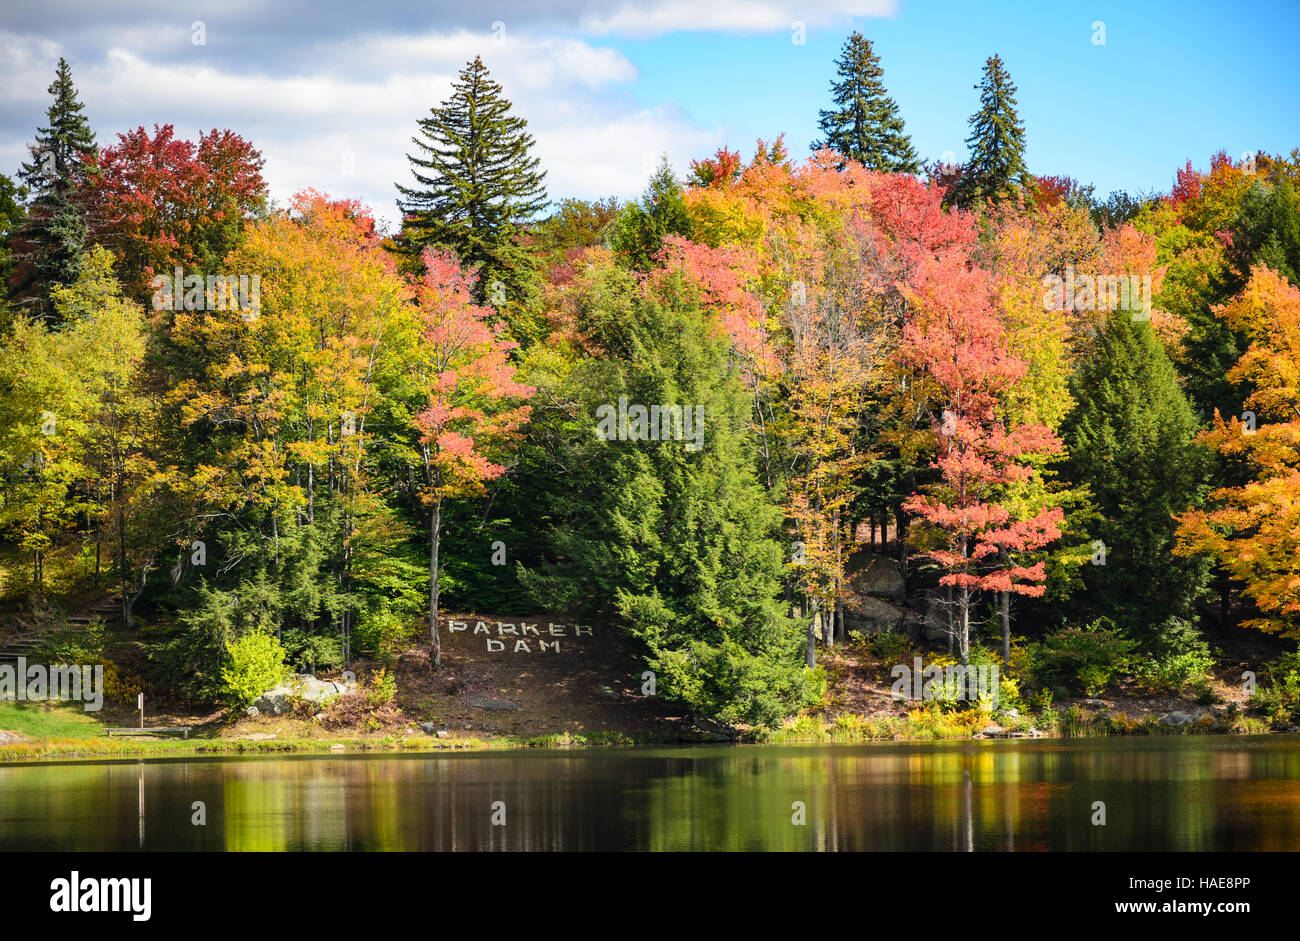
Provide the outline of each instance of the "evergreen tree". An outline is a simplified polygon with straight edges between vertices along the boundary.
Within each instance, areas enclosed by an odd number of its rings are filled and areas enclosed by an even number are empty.
[[[29,146],[31,160],[22,164],[18,176],[33,196],[27,225],[16,240],[16,254],[21,265],[13,286],[13,295],[35,309],[36,314],[50,318],[56,315],[50,296],[51,287],[76,283],[88,235],[82,188],[93,171],[96,153],[95,138],[77,95],[67,61],[60,58],[54,82],[47,89],[55,99],[47,111],[48,125],[37,130],[34,143]]]
[[[1102,325],[1093,357],[1082,365],[1072,384],[1077,405],[1065,421],[1064,433],[1068,448],[1067,475],[1076,484],[1087,485],[1100,518],[1092,535],[1104,544],[1104,563],[1081,566],[1089,604],[1148,643],[1158,641],[1153,629],[1169,617],[1188,617],[1206,582],[1205,562],[1173,556],[1177,515],[1200,501],[1208,465],[1206,449],[1191,440],[1198,429],[1195,417],[1177,382],[1176,372],[1146,321],[1134,321],[1130,312],[1117,311]]]
[[[412,138],[418,152],[408,155],[416,185],[397,187],[403,198],[397,202],[405,221],[396,246],[416,263],[425,246],[454,251],[461,263],[478,271],[475,301],[503,310],[516,340],[527,343],[536,333],[536,325],[526,321],[526,312],[537,289],[537,264],[519,244],[523,223],[547,205],[544,176],[530,150],[534,142],[524,119],[511,114],[511,105],[478,56],[462,70],[449,98],[419,122],[419,134]]]
[[[683,190],[664,155],[641,200],[626,205],[613,222],[609,238],[610,246],[625,264],[637,270],[649,270],[653,257],[660,249],[664,236],[675,234],[690,237],[692,230],[691,219],[685,204]]]
[[[1011,196],[1014,188],[1028,185],[1031,181],[1024,159],[1025,138],[1023,125],[1018,117],[1015,96],[1016,88],[999,55],[994,55],[987,60],[982,81],[976,88],[980,90],[980,108],[969,120],[972,131],[966,142],[970,156],[954,189],[953,199],[956,204],[965,207],[987,199],[997,202]]]
[[[802,704],[815,675],[802,666],[803,629],[783,614],[779,599],[783,557],[779,509],[769,501],[756,475],[756,455],[747,427],[751,405],[731,359],[728,343],[678,276],[670,276],[646,291],[631,272],[605,263],[582,275],[577,326],[592,354],[575,362],[538,397],[531,436],[543,445],[562,485],[539,497],[541,518],[551,518],[549,563],[521,573],[524,584],[550,609],[585,609],[589,614],[613,616],[644,642],[662,694],[684,702],[699,713],[726,721],[773,722]],[[644,434],[649,404],[692,409],[692,423],[683,411],[682,436]],[[614,427],[626,406],[626,434]]]
[[[888,94],[881,80],[883,72],[870,40],[855,30],[844,44],[837,66],[838,81],[832,81],[831,88],[834,108],[820,111],[819,126],[825,138],[812,144],[812,150],[830,148],[847,158],[860,162],[869,169],[884,172],[918,173],[920,165],[894,101]]]

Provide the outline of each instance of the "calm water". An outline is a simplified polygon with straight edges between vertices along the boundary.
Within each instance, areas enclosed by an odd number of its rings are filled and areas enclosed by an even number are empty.
[[[394,756],[274,757],[0,766],[0,850],[811,850],[1300,850],[1300,736],[1142,738],[1061,742],[976,742],[924,745],[729,747]],[[195,801],[206,804],[206,827],[193,824]],[[1105,803],[1106,826],[1092,825],[1097,801]],[[504,802],[505,826],[492,825],[495,802]],[[793,824],[794,802],[804,803],[806,825]]]

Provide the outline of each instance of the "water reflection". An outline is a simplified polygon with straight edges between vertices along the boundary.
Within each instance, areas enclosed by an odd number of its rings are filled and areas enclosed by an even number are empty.
[[[979,742],[939,745],[696,748],[483,754],[209,759],[0,767],[0,849],[57,850],[688,850],[1293,850],[1300,849],[1300,736],[1129,739],[1076,742]],[[206,803],[206,827],[192,824],[194,801]],[[492,825],[493,803],[504,802],[505,827]],[[1106,826],[1092,825],[1096,801],[1105,804]],[[805,825],[795,825],[797,801],[803,803]]]

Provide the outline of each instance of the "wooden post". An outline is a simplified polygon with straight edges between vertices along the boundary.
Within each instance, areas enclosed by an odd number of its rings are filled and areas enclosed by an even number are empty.
[[[144,730],[144,707],[143,702],[144,698],[142,692],[138,694],[138,707],[140,714],[140,729]]]

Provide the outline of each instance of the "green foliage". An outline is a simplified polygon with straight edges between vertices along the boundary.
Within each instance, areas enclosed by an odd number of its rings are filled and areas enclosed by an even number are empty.
[[[1034,679],[1044,687],[1059,686],[1084,695],[1095,695],[1110,685],[1128,668],[1131,654],[1136,645],[1128,639],[1107,619],[1100,619],[1081,627],[1066,627],[1047,635],[1041,643],[1030,649],[1030,671]]]
[[[602,355],[581,357],[560,377],[535,376],[533,381],[557,383],[537,396],[537,401],[563,403],[563,407],[540,406],[533,414],[534,434],[544,438],[565,484],[547,497],[544,512],[554,520],[546,562],[524,571],[520,578],[539,603],[556,611],[574,607],[618,617],[646,646],[649,666],[659,675],[660,689],[705,715],[731,722],[772,723],[817,695],[822,678],[802,665],[803,626],[785,616],[779,599],[783,552],[777,539],[781,516],[757,480],[752,440],[746,434],[750,406],[723,341],[693,294],[676,275],[647,291],[627,271],[605,264],[579,287],[578,324]],[[686,440],[603,440],[597,436],[597,409],[616,406],[622,396],[630,403],[690,406],[703,415],[703,437]]]
[[[227,647],[229,661],[221,670],[221,699],[232,708],[238,709],[251,703],[263,693],[279,684],[288,676],[288,670],[284,662],[286,652],[274,636],[254,630]]]
[[[993,55],[986,61],[983,78],[977,88],[980,92],[980,108],[969,120],[971,134],[966,143],[969,155],[954,189],[952,197],[955,204],[964,207],[974,206],[986,199],[996,203],[1011,197],[1017,189],[1027,186],[1031,181],[1024,159],[1025,141],[1024,127],[1018,116],[1015,95],[1017,90],[999,55]]]
[[[1155,629],[1146,633],[1150,636],[1142,653],[1134,658],[1134,675],[1142,684],[1155,691],[1177,693],[1203,681],[1208,672],[1213,668],[1214,660],[1208,644],[1191,624],[1178,618],[1169,618]]]
[[[403,198],[397,203],[405,221],[397,247],[413,261],[429,246],[452,250],[463,264],[479,270],[474,300],[502,309],[515,339],[526,344],[537,337],[540,327],[528,312],[537,291],[536,261],[519,244],[523,224],[546,206],[545,175],[530,152],[534,142],[524,119],[514,115],[500,85],[492,80],[478,56],[461,71],[449,98],[420,121],[415,154],[408,154],[416,185],[397,187]]]
[[[1248,711],[1266,719],[1274,729],[1286,729],[1300,722],[1300,651],[1282,657],[1272,665],[1269,671],[1269,684],[1259,684],[1248,702]]]
[[[34,143],[30,146],[31,160],[22,164],[18,176],[33,198],[28,208],[27,223],[16,239],[20,273],[13,287],[13,295],[31,307],[34,314],[48,318],[57,316],[49,295],[53,286],[74,284],[77,279],[89,232],[81,189],[92,172],[97,151],[94,137],[73,83],[69,64],[61,57],[54,82],[47,89],[54,99],[47,111],[47,125],[37,130]]]
[[[674,234],[690,237],[693,227],[685,204],[682,188],[664,156],[659,166],[651,178],[647,189],[640,201],[627,204],[611,223],[608,239],[610,247],[627,266],[640,271],[648,270],[666,235]]]
[[[1102,325],[1093,356],[1082,364],[1071,385],[1077,405],[1066,419],[1063,430],[1069,454],[1064,473],[1075,486],[1087,486],[1098,515],[1091,535],[1105,546],[1104,564],[1084,564],[1078,571],[1087,589],[1082,601],[1093,612],[1111,617],[1137,639],[1147,641],[1167,616],[1189,618],[1207,580],[1206,562],[1173,555],[1177,514],[1198,503],[1204,494],[1208,452],[1192,439],[1198,427],[1172,367],[1146,321],[1134,321],[1128,311],[1117,311]]]
[[[883,70],[869,40],[855,30],[845,42],[836,64],[838,80],[830,83],[834,108],[820,111],[819,126],[824,138],[811,144],[813,151],[828,147],[846,158],[860,162],[868,169],[883,172],[918,173],[920,165],[895,102],[889,97],[882,81]]]

